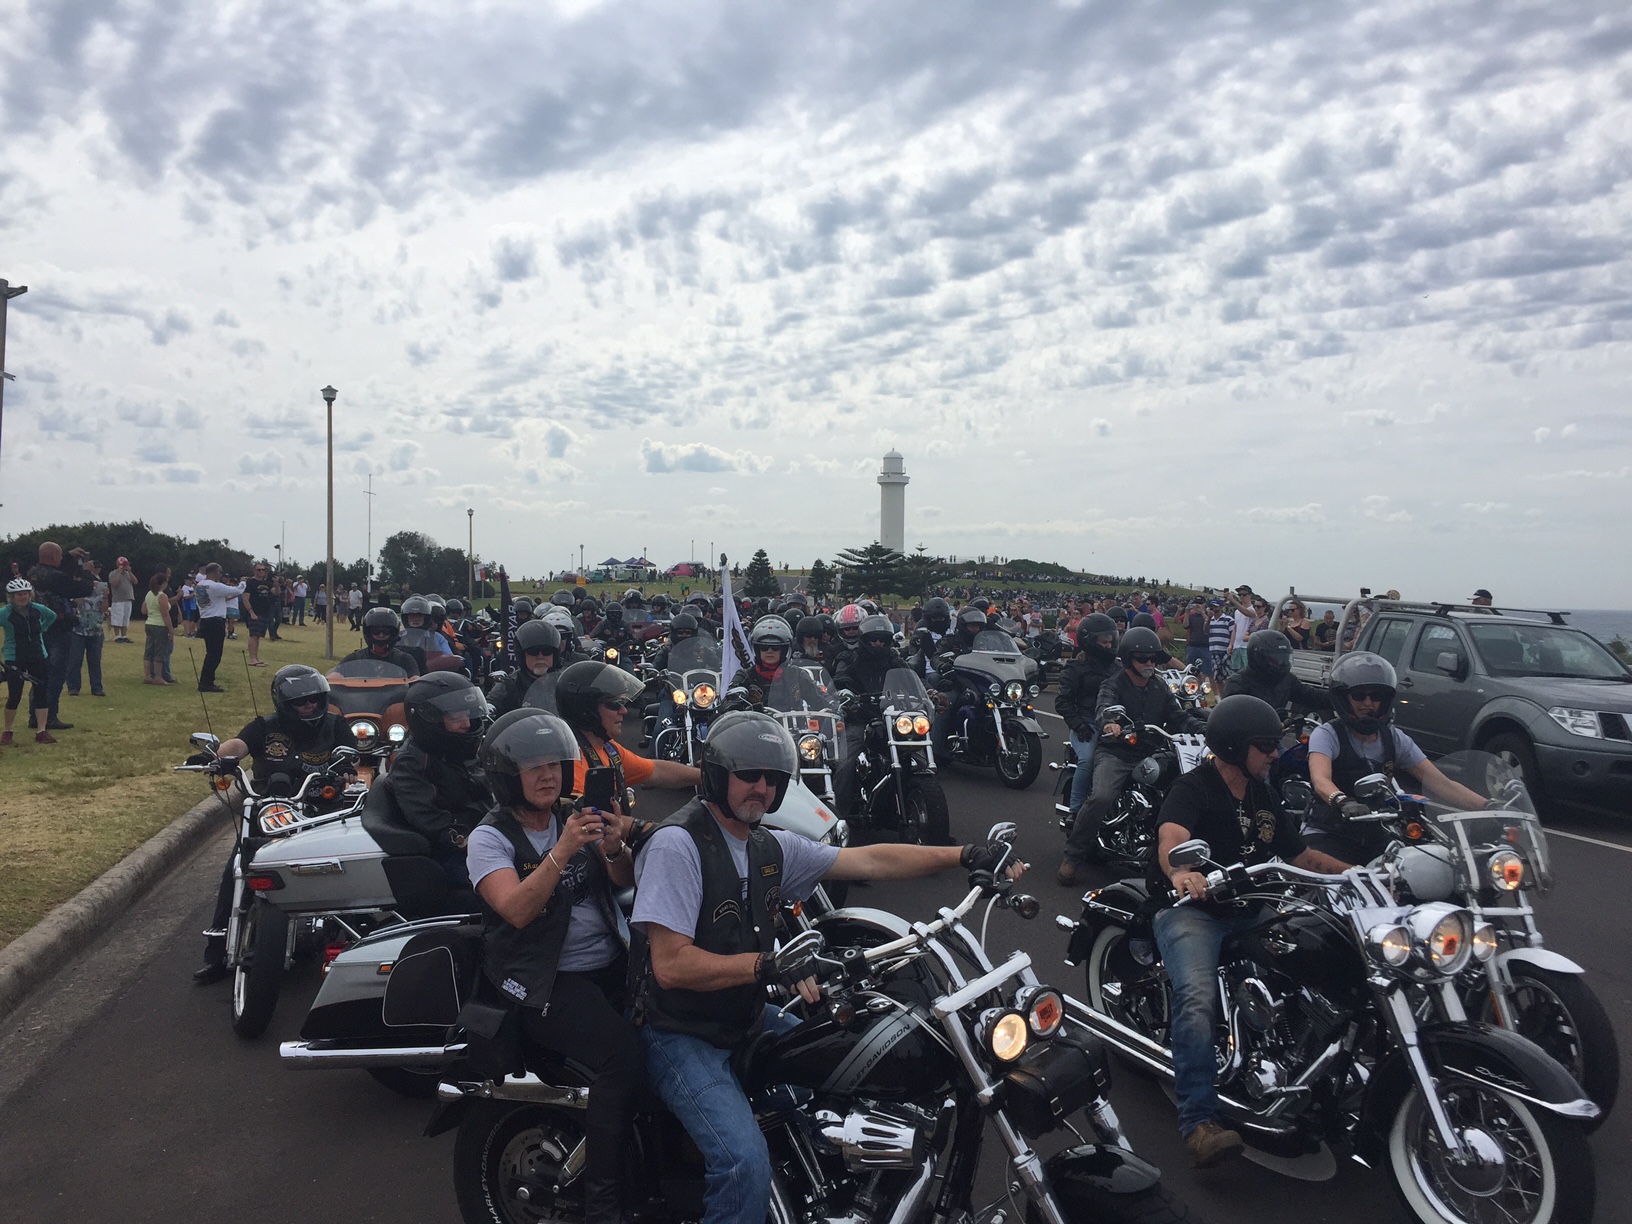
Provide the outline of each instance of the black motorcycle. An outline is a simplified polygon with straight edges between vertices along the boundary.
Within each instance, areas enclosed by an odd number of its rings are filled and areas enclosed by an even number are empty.
[[[784,949],[784,957],[813,948],[821,958],[827,998],[790,1032],[761,1034],[738,1061],[768,1143],[772,1167],[771,1223],[845,1219],[860,1224],[991,1218],[972,1198],[983,1141],[993,1133],[1005,1147],[1011,1192],[1041,1224],[1094,1221],[1158,1224],[1195,1218],[1160,1185],[1160,1171],[1133,1153],[1106,1098],[1110,1079],[1102,1045],[1067,1018],[1062,993],[1038,981],[1024,952],[995,965],[963,920],[981,902],[1031,916],[1039,904],[983,872],[960,904],[931,924],[911,926],[893,914],[867,908],[834,911]],[[453,1173],[457,1198],[466,1224],[581,1220],[587,1090],[568,1064],[533,1054],[527,1076],[496,1081],[453,1074],[441,1084],[428,1135],[458,1127]],[[625,1189],[632,1218],[658,1222],[696,1220],[704,1202],[701,1158],[678,1123],[653,1100],[636,1116]],[[1080,1140],[1045,1160],[1031,1144],[1068,1127]]]
[[[994,767],[1004,785],[1020,791],[1031,786],[1044,764],[1041,742],[1046,736],[1036,719],[1032,702],[1041,690],[1036,681],[1036,663],[1022,655],[1012,636],[990,628],[975,635],[969,650],[955,656],[943,654],[936,663],[938,676],[953,678],[954,722],[947,741],[947,759],[978,767]]]
[[[861,725],[861,747],[856,759],[857,812],[849,818],[853,825],[899,834],[903,840],[926,845],[949,845],[949,810],[945,793],[935,772],[934,751],[929,739],[933,706],[928,692],[915,672],[897,667],[887,673],[880,694],[851,695],[850,722]]]

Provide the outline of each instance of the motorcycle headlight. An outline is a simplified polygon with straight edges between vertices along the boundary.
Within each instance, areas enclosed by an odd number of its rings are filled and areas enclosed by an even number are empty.
[[[378,727],[374,722],[367,720],[357,720],[351,724],[351,729],[355,739],[361,744],[370,744],[378,735],[379,731]]]
[[[1368,933],[1367,942],[1372,954],[1392,968],[1402,967],[1410,958],[1412,951],[1411,933],[1403,926],[1385,924],[1374,928]]]
[[[619,653],[617,649],[609,646],[605,651],[604,656],[605,660],[609,662],[616,662],[619,657]]]
[[[913,734],[914,728],[914,723],[912,717],[908,715],[900,715],[895,720],[895,730],[898,735],[903,736],[907,736]]]
[[[691,693],[690,698],[693,705],[700,709],[706,709],[712,706],[717,696],[716,689],[711,685],[705,683],[696,685]]]
[[[1041,691],[1040,685],[1033,684],[1028,687],[1028,694],[1033,697],[1035,697],[1039,695]]]
[[[988,695],[995,697],[1001,695],[1002,691],[1002,687],[998,682],[994,681],[988,686]]]
[[[1031,1034],[1039,1039],[1053,1036],[1061,1027],[1065,1014],[1063,997],[1060,992],[1049,986],[1026,986],[1016,994],[1016,1006],[1025,1016]]]
[[[274,834],[288,829],[299,822],[299,814],[293,806],[285,803],[269,803],[260,810],[259,821],[262,832],[266,834]]]
[[[1007,700],[1014,702],[1022,701],[1025,691],[1025,686],[1019,681],[1015,680],[1007,683],[1004,689],[1004,695]]]
[[[407,730],[405,726],[401,724],[395,724],[390,727],[387,734],[388,740],[394,744],[400,744],[406,740],[407,736]]]
[[[1488,923],[1480,923],[1475,927],[1472,938],[1472,957],[1482,964],[1488,962],[1498,951],[1498,939],[1494,927]]]
[[[1500,850],[1491,856],[1487,869],[1491,885],[1500,891],[1515,891],[1522,886],[1525,876],[1525,866],[1523,858],[1512,850]]]
[[[672,698],[676,706],[683,706],[687,704],[688,698],[686,692],[682,689],[672,689]]]
[[[1442,902],[1419,907],[1408,915],[1406,924],[1410,928],[1417,959],[1426,967],[1441,975],[1453,976],[1464,968],[1472,955],[1473,919],[1467,911]]]
[[[1183,684],[1183,691],[1185,695],[1193,697],[1203,691],[1202,682],[1199,678],[1192,676],[1186,678]]]
[[[1020,1012],[1012,1010],[998,1011],[994,1009],[982,1018],[982,1043],[990,1054],[999,1062],[1012,1063],[1023,1055],[1029,1043],[1029,1031],[1027,1022]]]
[[[821,761],[823,747],[821,738],[816,735],[804,735],[799,741],[798,746],[799,754],[804,761],[813,763]]]
[[[929,733],[931,724],[927,716],[921,714],[913,717],[913,729],[914,733],[921,736]]]

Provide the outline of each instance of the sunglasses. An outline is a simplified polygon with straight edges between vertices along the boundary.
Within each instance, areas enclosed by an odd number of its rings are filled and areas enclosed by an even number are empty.
[[[606,701],[601,703],[602,708],[610,711],[619,712],[626,711],[631,708],[633,703],[629,700],[625,699],[618,699],[620,700]]]
[[[1281,742],[1277,739],[1263,738],[1250,740],[1249,746],[1264,755],[1272,756],[1278,754]]]
[[[1157,654],[1135,653],[1129,656],[1132,662],[1140,664],[1150,664],[1159,662],[1166,656]]]
[[[1387,701],[1392,694],[1387,688],[1363,688],[1361,689],[1351,689],[1349,693],[1350,700],[1376,703],[1380,705]]]
[[[773,786],[779,777],[773,771],[765,770],[743,770],[741,771],[733,771],[732,776],[745,784],[754,785],[762,782],[770,782]]]
[[[529,657],[552,657],[556,652],[548,648],[528,648],[524,653]]]

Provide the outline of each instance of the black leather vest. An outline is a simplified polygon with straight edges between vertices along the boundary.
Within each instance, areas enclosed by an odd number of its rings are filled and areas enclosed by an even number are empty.
[[[702,800],[693,800],[668,823],[685,828],[696,844],[702,875],[702,895],[694,945],[706,951],[722,955],[749,953],[772,955],[778,908],[781,900],[782,848],[768,830],[757,829],[748,837],[748,892],[746,910],[742,902],[742,878],[738,874],[724,832]],[[651,969],[650,947],[642,933],[637,933],[632,944],[632,967],[635,973],[635,1021],[659,1030],[694,1036],[719,1048],[735,1049],[762,1027],[765,998],[764,987],[754,984],[709,991],[662,988]]]
[[[508,1000],[546,1013],[561,954],[567,936],[573,907],[560,883],[543,911],[525,927],[514,927],[482,899],[483,933],[483,971],[487,978]],[[608,876],[594,845],[586,845],[564,865],[562,880],[577,872],[587,872],[586,890],[606,909],[610,930],[617,932],[620,926]],[[544,856],[534,849],[524,827],[506,808],[496,808],[480,823],[494,827],[506,836],[514,849],[516,874],[523,881],[541,865]],[[565,818],[558,809],[555,819],[558,836]]]
[[[1384,758],[1378,763],[1356,751],[1349,741],[1348,729],[1339,721],[1335,727],[1339,754],[1332,760],[1331,773],[1334,786],[1343,793],[1352,796],[1354,786],[1363,777],[1379,771],[1393,781],[1396,771],[1396,748],[1392,725],[1385,726],[1379,734]],[[1330,832],[1352,835],[1352,830],[1345,819],[1328,805],[1317,800],[1307,822],[1310,826]]]

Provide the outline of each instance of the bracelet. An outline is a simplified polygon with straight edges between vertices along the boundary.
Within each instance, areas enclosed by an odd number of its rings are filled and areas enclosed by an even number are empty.
[[[1330,807],[1336,808],[1343,802],[1347,801],[1348,797],[1340,790],[1335,790],[1323,801]]]
[[[620,844],[616,853],[606,854],[605,857],[606,861],[619,861],[629,852],[627,844]]]
[[[546,854],[547,859],[555,866],[559,874],[564,875],[564,869],[560,863],[554,858],[553,847]]]

